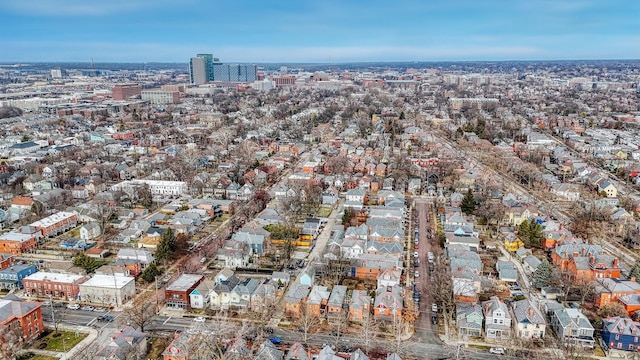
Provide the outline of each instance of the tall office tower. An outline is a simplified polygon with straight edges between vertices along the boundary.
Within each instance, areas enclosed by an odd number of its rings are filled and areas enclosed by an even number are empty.
[[[214,58],[212,54],[197,54],[195,58],[191,58],[190,63],[190,80],[192,84],[201,84],[208,81],[233,82],[254,82],[257,78],[257,65],[233,64],[223,64],[218,58]],[[201,81],[204,77],[207,81]]]
[[[198,85],[206,83],[208,80],[208,74],[207,63],[206,58],[200,57],[195,57],[190,59],[190,80],[191,84]]]

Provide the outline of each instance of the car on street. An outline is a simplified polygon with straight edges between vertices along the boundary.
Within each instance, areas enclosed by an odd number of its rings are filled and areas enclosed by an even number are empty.
[[[68,304],[67,307],[68,309],[73,310],[77,310],[81,308],[80,305],[76,304]]]
[[[414,246],[414,249],[419,249],[419,245],[417,242]]]
[[[52,305],[50,301],[44,301],[42,304],[42,306],[50,306]]]
[[[105,308],[101,307],[97,307],[92,310],[95,312],[105,312],[106,310]]]
[[[419,291],[414,291],[413,293],[413,297],[414,299],[418,299],[422,296],[421,295]]]
[[[415,258],[418,258],[419,257],[419,253],[416,251],[417,252],[413,252],[415,253],[413,254]]]
[[[165,283],[170,281],[171,277],[170,276],[166,276],[162,279],[163,283],[164,281]]]
[[[413,265],[414,267],[418,267],[420,265],[418,260],[416,260],[418,259],[414,260]]]
[[[54,302],[53,305],[53,307],[64,307],[67,305],[63,302]]]
[[[429,268],[428,266],[429,272],[433,272],[434,270],[434,266],[433,264],[429,264]]]
[[[433,315],[432,314],[431,319],[432,324],[436,325],[438,324],[438,320],[437,315]]]
[[[414,271],[414,277],[417,277],[415,278],[419,277],[419,271]]]
[[[108,315],[101,315],[96,318],[97,321],[110,322],[111,322],[115,319],[112,316]]]
[[[433,303],[431,306],[432,313],[433,312],[438,312],[438,308],[437,304]]]
[[[504,355],[505,353],[505,349],[501,347],[494,347],[490,348],[489,352],[492,354]]]
[[[94,307],[92,306],[85,306],[81,307],[81,310],[86,311],[93,311],[94,309]]]
[[[206,257],[202,257],[200,260],[200,263],[205,263],[207,261]]]
[[[271,343],[276,344],[280,344],[281,342],[281,341],[280,337],[272,337],[269,339]]]
[[[201,316],[195,317],[193,321],[203,323],[206,321],[206,318]]]

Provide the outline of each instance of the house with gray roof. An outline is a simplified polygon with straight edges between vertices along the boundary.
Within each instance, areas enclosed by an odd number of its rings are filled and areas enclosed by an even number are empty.
[[[458,334],[464,338],[469,337],[482,337],[482,331],[484,316],[482,308],[479,304],[471,303],[456,303],[456,325],[458,330]]]
[[[590,349],[594,348],[594,329],[587,317],[577,309],[569,308],[561,308],[554,310],[551,316],[551,324],[556,334],[565,346],[570,346],[575,345]]]
[[[210,304],[211,308],[216,309],[227,309],[231,301],[231,292],[240,281],[235,274],[229,277],[225,280],[219,280],[210,293]]]
[[[241,230],[232,235],[232,240],[233,240],[248,244],[251,248],[253,254],[261,255],[263,253],[263,249],[265,240],[265,235],[262,234],[252,233],[246,230]]]
[[[309,355],[309,354],[302,344],[298,342],[295,342],[289,349],[285,357],[285,360],[310,360]]]
[[[147,347],[146,334],[141,332],[130,326],[126,326],[125,328],[119,331],[114,331],[111,335],[110,340],[101,348],[95,354],[95,360],[123,360],[143,357],[146,353]]]
[[[248,309],[250,306],[251,296],[260,284],[258,280],[252,278],[248,278],[240,282],[235,286],[231,292],[230,296],[230,306],[237,308],[244,309]]]
[[[468,250],[468,246],[462,246],[458,245],[456,246],[451,246],[447,247],[447,254],[449,258],[451,271],[454,272],[463,267],[467,266],[477,273],[481,274],[483,270],[483,264],[478,253]]]
[[[255,360],[282,360],[284,357],[284,352],[276,348],[274,344],[268,339],[261,343],[259,348],[253,358]]]
[[[533,274],[541,263],[542,261],[535,256],[533,255],[528,255],[528,256],[524,258],[522,262],[524,270],[530,274]]]
[[[546,323],[545,318],[537,305],[528,299],[517,301],[511,304],[514,316],[514,324],[516,335],[517,336],[523,339],[539,339],[544,338],[546,327]]]
[[[511,336],[511,316],[506,304],[501,301],[498,297],[494,296],[489,300],[482,303],[482,306],[485,319],[485,336],[489,339],[509,339]]]
[[[518,273],[516,269],[514,264],[510,261],[496,261],[496,270],[498,273],[498,279],[503,282],[508,283],[513,283],[517,282],[518,278]]]
[[[327,318],[330,320],[334,320],[338,319],[343,318],[346,302],[345,304],[348,287],[341,285],[335,285],[331,291],[327,304]]]

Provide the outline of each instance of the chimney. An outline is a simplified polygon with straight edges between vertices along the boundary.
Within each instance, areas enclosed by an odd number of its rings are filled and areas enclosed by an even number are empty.
[[[582,256],[586,256],[586,249],[584,246],[581,251],[582,251]]]
[[[614,258],[612,267],[615,269],[618,268],[618,259],[616,258]],[[635,280],[633,277],[632,280]]]
[[[529,308],[529,317],[533,317],[534,312],[532,308]]]
[[[589,264],[593,265],[595,262],[595,258],[593,256],[589,256]]]
[[[631,277],[630,280],[634,282],[636,282],[636,278],[635,277]]]

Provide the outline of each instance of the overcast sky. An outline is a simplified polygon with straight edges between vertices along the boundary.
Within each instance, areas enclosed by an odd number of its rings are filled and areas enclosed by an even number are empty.
[[[337,62],[370,61],[616,59],[640,59],[640,0],[353,0],[292,0],[288,1],[250,0],[0,0],[0,62],[70,61],[123,62],[185,62],[197,53],[212,53],[224,62]]]

